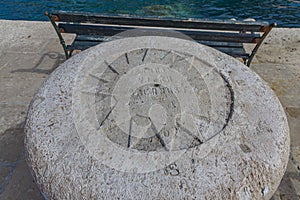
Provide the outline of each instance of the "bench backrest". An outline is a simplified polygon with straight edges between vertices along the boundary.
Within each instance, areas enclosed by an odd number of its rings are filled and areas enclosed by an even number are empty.
[[[258,48],[269,32],[276,24],[269,24],[265,22],[223,21],[208,21],[196,19],[180,19],[158,18],[143,18],[130,16],[102,15],[90,13],[63,11],[53,11],[51,15],[47,13],[48,16],[52,22],[60,22],[58,25],[59,32],[68,33],[75,33],[78,37],[78,48],[82,50],[86,47],[92,46],[91,40],[99,43],[101,37],[112,36],[127,30],[139,28],[146,28],[178,31],[190,37],[198,42],[212,47],[222,51],[234,57],[239,57],[244,59],[245,63],[249,66]],[[243,47],[243,43],[251,43],[256,45],[250,53],[246,53]]]

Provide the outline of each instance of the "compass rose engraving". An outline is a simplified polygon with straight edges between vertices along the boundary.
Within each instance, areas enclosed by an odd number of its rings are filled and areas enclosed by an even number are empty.
[[[78,80],[78,90],[80,94],[75,100],[75,104],[84,109],[88,116],[76,124],[82,134],[82,139],[88,146],[92,154],[110,166],[116,168],[115,160],[107,162],[107,156],[114,155],[128,161],[132,158],[137,159],[139,164],[146,158],[153,161],[158,158],[161,163],[151,167],[140,167],[138,172],[152,171],[164,167],[180,157],[186,150],[199,146],[219,133],[222,129],[230,112],[230,91],[222,77],[212,66],[208,66],[199,59],[193,56],[179,52],[161,49],[149,48],[142,48],[124,52],[111,61],[104,60],[86,72],[87,75]],[[214,94],[207,82],[214,82]],[[87,124],[94,124],[94,129],[87,130]],[[117,167],[120,171],[133,170],[129,168]],[[103,147],[109,146],[109,150]],[[115,153],[106,153],[110,151]]]

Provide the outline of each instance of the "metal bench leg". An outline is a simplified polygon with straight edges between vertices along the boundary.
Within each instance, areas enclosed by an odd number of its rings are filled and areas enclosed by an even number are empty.
[[[45,14],[49,19],[55,30],[59,38],[61,44],[65,53],[66,59],[68,59],[70,57],[67,50],[65,42],[62,36],[58,27],[55,22],[55,16],[54,16],[47,12],[45,12]]]
[[[69,58],[72,56],[73,50],[69,51],[69,55],[68,53]]]
[[[263,31],[265,31],[262,37],[253,50],[247,62],[247,66],[249,67],[251,63],[251,62],[255,55],[258,49],[263,42],[264,40],[267,36],[273,27],[274,27],[277,25],[274,23],[272,24],[263,28],[267,29]]]
[[[247,59],[245,58],[243,58],[243,62],[246,66],[247,63]],[[249,67],[249,66],[248,65],[248,67]]]

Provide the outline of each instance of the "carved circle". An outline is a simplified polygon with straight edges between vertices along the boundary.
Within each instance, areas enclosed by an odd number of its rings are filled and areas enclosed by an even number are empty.
[[[74,117],[75,125],[81,138],[93,156],[110,167],[120,171],[142,173],[154,171],[167,166],[178,159],[187,149],[201,145],[225,129],[233,111],[234,98],[229,85],[217,69],[194,56],[178,51],[150,48],[144,48],[125,52],[109,63],[104,59],[99,60],[97,64],[81,72],[83,76],[76,80],[73,99],[74,107]],[[125,160],[136,160],[133,164],[125,167],[120,164]],[[146,165],[141,164],[148,155],[150,162]],[[88,124],[94,124],[89,131],[86,131]],[[117,155],[112,159],[106,159],[112,155]],[[206,156],[204,151],[201,156]],[[210,83],[213,79],[214,84]]]

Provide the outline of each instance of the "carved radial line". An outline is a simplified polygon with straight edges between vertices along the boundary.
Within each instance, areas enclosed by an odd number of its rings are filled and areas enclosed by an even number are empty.
[[[106,62],[108,61],[104,61],[104,62],[108,67],[111,71],[119,75],[119,72],[109,64]]]
[[[194,113],[188,113],[195,117],[199,119],[207,121],[207,122],[211,122],[211,119],[209,119],[210,117],[209,118],[203,115],[198,114]]]
[[[116,103],[115,104],[110,110],[102,121],[101,120],[100,127],[101,127],[106,119],[107,119],[115,107],[116,107],[117,103],[117,99],[113,96],[114,100],[115,98]]]
[[[151,124],[150,128],[152,129],[155,134],[155,135],[159,140],[159,141],[166,151],[168,151],[168,149],[165,142],[159,133],[157,129],[152,121],[150,117],[137,114],[135,115],[137,116],[149,119]]]
[[[166,151],[168,151],[168,149],[165,142],[159,133],[157,129],[152,121],[150,117],[149,118],[151,122],[151,128],[155,134],[155,135],[159,140],[159,141]]]
[[[177,60],[175,56],[174,56],[175,58],[174,63],[176,61],[178,61],[176,62],[181,61],[186,59],[184,56],[176,54],[173,54],[178,56],[176,57],[181,57],[178,59]]]
[[[127,64],[129,64],[128,54],[126,53],[125,52],[125,56]]]
[[[123,122],[118,125],[119,124],[115,124],[115,123],[109,126],[108,129],[109,130],[111,130],[117,127],[119,127],[120,124],[121,124],[121,125],[125,123],[127,121],[123,121]]]
[[[204,80],[205,84],[206,83],[205,78],[207,76],[211,73],[215,72],[217,71],[213,68],[210,69],[212,70],[207,71],[207,72],[202,74],[202,76]]]
[[[176,122],[177,126],[182,129],[191,136],[197,141],[200,143],[198,144],[203,144],[203,140],[202,142],[200,138],[199,138],[194,134],[186,128],[181,124],[178,122]]]
[[[195,56],[193,55],[189,55],[183,54],[183,53],[179,51],[173,50],[173,53],[176,55],[185,59],[186,57],[190,57],[190,58]]]
[[[91,75],[91,77],[96,79],[105,83],[108,83],[109,81],[102,78],[96,76],[92,74],[89,74],[90,77]]]
[[[106,99],[109,95],[105,96],[103,98],[96,100],[95,99],[95,104],[99,103],[100,102],[101,102]]]
[[[191,70],[194,66],[194,64],[195,56],[192,56],[190,64],[188,68],[188,70]]]
[[[81,91],[81,93],[82,93],[93,96],[100,96],[97,94],[108,96],[115,96],[112,94],[110,94],[98,92],[94,93],[96,92]]]
[[[172,56],[172,65],[175,63],[176,59],[174,52],[172,50],[173,55]]]
[[[172,51],[168,51],[164,56],[159,59],[162,60],[169,55]]]
[[[95,103],[101,102],[103,100],[107,97],[109,96],[113,96],[114,98],[114,95],[112,94],[103,93],[97,92],[98,93],[83,91],[80,92],[87,95],[88,95],[100,97],[100,95],[104,95],[106,97],[99,99],[101,100],[95,100]]]
[[[131,116],[130,121],[129,127],[128,138],[128,142],[127,147],[130,148],[131,142],[131,138],[132,124],[132,120],[133,120]]]
[[[217,121],[216,120],[211,118],[209,119],[205,116],[195,114],[191,114],[196,117],[197,117],[197,118],[205,121],[209,124],[216,124],[217,125],[221,123]]]
[[[113,106],[102,121],[101,120],[100,127],[101,127],[106,119],[108,118],[114,108]]]
[[[147,48],[143,56],[142,61],[143,63],[144,61],[146,56],[148,51],[148,50]]]

